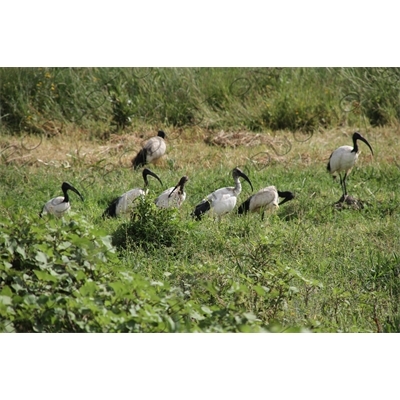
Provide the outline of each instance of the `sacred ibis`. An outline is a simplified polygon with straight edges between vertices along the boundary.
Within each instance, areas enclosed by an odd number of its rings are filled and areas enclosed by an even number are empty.
[[[287,191],[282,192],[277,190],[275,186],[269,186],[259,190],[258,192],[251,196],[244,202],[239,206],[238,210],[238,214],[243,214],[249,212],[261,212],[261,218],[263,221],[264,217],[265,210],[270,209],[278,209],[280,205],[281,205],[288,201],[292,200],[295,196],[293,192]],[[284,198],[280,203],[279,201],[279,197]]]
[[[186,192],[184,191],[184,187],[186,183],[189,179],[187,176],[183,176],[175,187],[171,187],[164,191],[156,198],[155,203],[157,207],[162,208],[166,208],[175,207],[179,208],[186,199]]]
[[[157,136],[151,138],[145,142],[142,148],[132,160],[132,164],[135,170],[146,164],[153,162],[159,159],[165,154],[166,150],[166,144],[164,140],[166,136],[164,131],[160,130]]]
[[[359,140],[365,143],[369,147],[373,156],[373,151],[368,141],[358,132],[354,132],[352,137],[353,143],[353,147],[346,145],[340,147],[333,151],[330,157],[329,161],[327,165],[327,171],[332,175],[335,180],[337,172],[340,178],[340,183],[343,191],[343,195],[342,199],[344,200],[347,195],[346,180],[347,177],[357,160],[360,153],[357,142]],[[344,177],[341,176],[340,172],[344,172]]]
[[[195,208],[191,215],[198,220],[201,220],[203,214],[209,211],[214,214],[220,219],[221,216],[230,212],[234,209],[237,201],[237,198],[241,192],[242,188],[239,178],[242,177],[250,184],[252,191],[253,187],[251,182],[247,175],[238,168],[234,168],[232,171],[232,176],[235,183],[235,187],[226,187],[218,189],[207,196]]]
[[[132,189],[118,197],[114,199],[103,213],[103,218],[108,217],[117,217],[120,215],[129,213],[134,207],[134,200],[140,196],[145,196],[148,192],[147,186],[149,185],[147,177],[149,175],[155,177],[163,186],[161,179],[153,172],[149,168],[144,168],[142,174],[144,182],[144,188],[136,188]]]
[[[69,199],[68,190],[71,190],[80,196],[81,200],[84,201],[83,197],[77,189],[67,182],[63,182],[61,188],[64,196],[59,196],[51,199],[44,205],[42,210],[39,215],[41,217],[46,214],[51,214],[59,218],[61,217],[70,210],[70,204]]]

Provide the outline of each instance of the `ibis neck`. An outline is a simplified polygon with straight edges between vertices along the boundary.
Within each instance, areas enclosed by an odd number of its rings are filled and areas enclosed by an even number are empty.
[[[358,153],[358,148],[357,139],[353,139],[353,148],[352,152],[357,153]]]
[[[241,183],[238,176],[237,178],[236,176],[235,181],[235,183],[234,192],[236,196],[240,194],[242,189]]]
[[[63,202],[68,203],[66,202],[70,202],[69,201],[68,191],[67,190],[63,192],[64,196],[64,198]]]

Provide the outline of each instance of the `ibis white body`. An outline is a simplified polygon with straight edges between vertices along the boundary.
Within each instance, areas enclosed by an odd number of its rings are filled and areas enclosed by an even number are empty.
[[[238,209],[238,213],[241,214],[248,212],[254,213],[255,212],[260,212],[263,220],[265,210],[270,210],[272,211],[278,209],[280,204],[282,204],[294,198],[294,194],[288,191],[282,192],[277,190],[276,186],[269,186],[259,190],[258,192],[251,196],[244,202],[240,205]],[[282,202],[279,202],[279,197],[285,198]]]
[[[155,204],[160,208],[166,208],[175,207],[179,208],[182,205],[186,198],[186,193],[184,192],[180,194],[175,192],[173,193],[174,187],[171,187],[160,194],[155,201]],[[171,192],[173,195],[170,196]]]
[[[70,202],[65,202],[64,200],[64,196],[59,196],[50,200],[45,204],[41,213],[41,215],[51,214],[59,218],[61,217],[65,214],[70,210]]]
[[[355,164],[359,157],[360,151],[358,147],[357,140],[364,142],[369,147],[373,156],[373,151],[368,141],[359,133],[355,132],[352,137],[353,143],[353,147],[347,145],[341,146],[331,153],[327,168],[328,172],[335,178],[337,173],[340,178],[340,183],[342,187],[343,193],[343,199],[346,195],[347,197],[346,179],[351,170]],[[344,177],[341,176],[341,172],[344,172]]]
[[[253,190],[251,182],[247,176],[240,169],[236,168],[231,172],[236,186],[220,188],[206,196],[196,207],[192,214],[197,220],[201,219],[202,215],[209,211],[213,215],[217,216],[219,218],[224,215],[230,213],[236,206],[238,196],[239,196],[242,190],[242,186],[239,178],[242,177],[247,181],[248,181]]]
[[[331,154],[329,162],[330,168],[330,173],[333,175],[340,172],[346,172],[348,175],[358,159],[360,152],[360,150],[353,152],[353,147],[346,145],[338,148]]]
[[[221,216],[228,213],[232,211],[236,205],[237,201],[237,197],[241,191],[241,185],[239,181],[239,188],[233,187],[229,187],[215,191],[211,195],[207,196],[207,200],[211,202],[211,208],[210,212],[218,216]]]
[[[249,208],[249,212],[258,212],[261,208],[268,209],[279,209],[279,199],[278,192],[275,186],[269,186],[259,190],[258,192],[250,197]]]
[[[158,176],[147,168],[145,168],[142,173],[144,182],[144,188],[134,188],[126,192],[112,201],[108,207],[103,213],[103,217],[109,216],[112,217],[117,217],[121,215],[126,215],[130,213],[136,206],[135,201],[140,196],[144,196],[148,194],[148,181],[147,176],[149,175],[155,177],[160,183],[162,186],[162,182]]]
[[[230,212],[235,208],[239,194],[241,193],[242,187],[239,178],[235,187],[227,187],[219,189],[213,192],[207,196],[204,200],[209,202],[210,206],[210,214],[218,216],[222,216]]]
[[[159,131],[157,136],[151,138],[145,142],[141,149],[132,161],[132,166],[136,169],[144,165],[149,163],[153,163],[160,159],[164,155],[166,151],[165,134],[163,131]]]
[[[71,190],[80,196],[80,197],[83,202],[83,198],[77,189],[67,182],[63,182],[61,188],[63,192],[64,196],[58,196],[52,199],[45,203],[41,212],[39,215],[41,217],[44,215],[49,214],[53,215],[58,218],[60,218],[67,213],[68,213],[71,207],[69,200],[68,190]]]
[[[144,196],[148,194],[148,189],[145,189],[135,188],[130,190],[122,195],[117,199],[115,212],[116,216],[127,214],[134,208],[134,200],[135,200],[140,196]]]
[[[157,207],[162,208],[167,208],[174,207],[178,208],[182,205],[186,198],[186,193],[184,189],[184,185],[188,180],[188,176],[183,176],[175,187],[171,187],[164,191],[156,198],[155,203]]]

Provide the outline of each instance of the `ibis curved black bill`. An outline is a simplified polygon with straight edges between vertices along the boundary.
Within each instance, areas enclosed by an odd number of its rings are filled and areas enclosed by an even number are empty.
[[[171,197],[172,193],[179,187],[183,193],[185,183],[190,179],[186,176],[183,176],[180,180],[178,184],[175,186],[168,196],[168,198]]]
[[[253,192],[253,186],[250,180],[246,174],[238,168],[236,168],[233,170],[233,174],[234,178],[238,176],[244,178],[250,185]]]
[[[70,190],[74,192],[80,197],[83,202],[84,200],[84,199],[80,192],[73,186],[69,183],[67,182],[63,182],[62,187],[61,187],[65,197],[68,190]]]
[[[163,184],[160,178],[153,172],[149,169],[148,168],[144,168],[142,173],[145,184],[147,187],[148,183],[147,176],[149,175],[154,177],[155,178],[160,182],[161,186],[163,186]]]
[[[370,150],[372,155],[373,155],[373,150],[371,146],[367,140],[367,139],[363,137],[360,133],[356,132],[355,132],[353,136],[354,143],[357,140],[359,140],[363,142],[368,146]]]

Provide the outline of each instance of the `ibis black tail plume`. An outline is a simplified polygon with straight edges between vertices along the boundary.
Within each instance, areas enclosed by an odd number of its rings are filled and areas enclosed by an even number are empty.
[[[108,217],[113,217],[113,218],[117,216],[116,213],[116,209],[119,197],[115,199],[114,199],[103,213],[102,216],[103,220],[104,219]]]
[[[145,149],[141,149],[137,154],[132,160],[132,165],[135,170],[136,170],[142,166],[144,166],[146,163],[146,158],[147,154]]]
[[[203,201],[195,207],[195,209],[191,214],[192,217],[199,221],[200,220],[201,220],[203,214],[210,210],[211,206],[209,201],[205,200]]]
[[[327,171],[330,172],[331,172],[330,162],[330,158],[327,165]]]
[[[252,196],[250,197],[238,207],[238,214],[244,214],[248,212],[249,211],[250,203]]]

